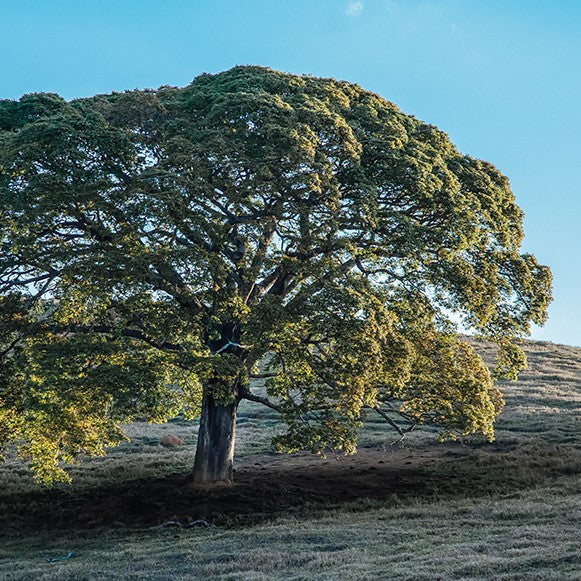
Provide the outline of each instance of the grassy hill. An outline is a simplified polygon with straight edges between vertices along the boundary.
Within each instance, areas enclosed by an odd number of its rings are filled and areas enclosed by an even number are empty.
[[[269,449],[270,438],[281,428],[271,410],[244,401],[238,422],[236,485],[203,492],[183,485],[192,464],[196,434],[192,424],[178,419],[160,427],[137,423],[128,427],[131,441],[113,450],[107,458],[86,460],[73,469],[74,484],[46,491],[35,485],[24,467],[12,460],[0,467],[0,579],[220,578],[225,579],[581,579],[581,560],[579,552],[581,437],[581,348],[532,342],[525,344],[529,365],[518,383],[503,383],[507,405],[496,426],[496,442],[490,445],[477,441],[439,444],[432,430],[413,432],[402,442],[382,423],[370,417],[362,433],[359,454],[350,457],[276,456]],[[179,435],[187,446],[167,450],[158,444],[164,433]],[[476,345],[491,363],[494,349],[486,343]],[[47,558],[63,556],[74,553],[71,559],[47,563]],[[186,526],[199,518],[212,526]]]

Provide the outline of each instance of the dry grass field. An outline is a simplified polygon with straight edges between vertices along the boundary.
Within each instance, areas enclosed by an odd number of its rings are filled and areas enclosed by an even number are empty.
[[[398,444],[394,433],[371,417],[364,427],[359,454],[349,457],[277,456],[270,451],[270,438],[281,428],[271,411],[245,401],[238,420],[236,485],[205,491],[183,485],[193,460],[196,431],[192,424],[178,419],[161,426],[138,424],[127,427],[131,441],[111,451],[107,458],[87,459],[73,469],[74,484],[47,490],[35,485],[24,466],[10,460],[0,467],[0,579],[410,579],[581,579],[581,493],[580,468],[581,348],[534,342],[525,344],[530,365],[518,383],[503,383],[507,405],[497,424],[495,444],[473,441],[439,444],[432,430],[417,431]],[[160,438],[167,432],[181,437],[187,445],[169,450],[159,445]],[[476,344],[489,362],[494,353],[488,344]],[[211,526],[186,526],[197,519],[204,519]],[[71,554],[71,558],[48,562]],[[161,526],[175,520],[175,526]]]

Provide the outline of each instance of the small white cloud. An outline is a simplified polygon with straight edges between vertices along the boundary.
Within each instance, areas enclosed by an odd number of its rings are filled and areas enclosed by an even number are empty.
[[[349,16],[358,16],[364,10],[364,5],[363,1],[359,0],[352,0],[348,2],[346,9],[346,14]]]

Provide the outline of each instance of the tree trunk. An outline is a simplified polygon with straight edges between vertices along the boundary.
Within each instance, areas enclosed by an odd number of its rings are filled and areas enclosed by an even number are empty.
[[[218,404],[211,395],[210,390],[205,390],[202,402],[202,408],[193,475],[194,483],[211,483],[223,481],[232,482],[233,478],[233,464],[236,415],[238,400],[225,406]]]

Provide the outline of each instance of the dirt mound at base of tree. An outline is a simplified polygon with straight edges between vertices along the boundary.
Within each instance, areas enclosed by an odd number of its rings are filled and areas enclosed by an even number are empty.
[[[221,484],[210,487],[193,486],[188,475],[177,475],[158,480],[140,480],[78,494],[55,489],[18,497],[18,505],[25,508],[11,519],[13,525],[58,528],[139,527],[158,526],[173,520],[175,527],[202,520],[215,525],[231,525],[255,523],[273,516],[294,511],[316,511],[352,503],[353,509],[365,506],[365,501],[380,501],[393,504],[419,499],[436,499],[448,496],[472,496],[533,486],[540,480],[569,473],[576,462],[550,461],[555,455],[554,451],[502,448],[496,445],[478,449],[456,444],[450,444],[415,450],[396,448],[385,450],[361,448],[355,456],[329,456],[322,458],[304,454],[293,456],[260,455],[247,458],[237,466],[234,484]],[[8,515],[3,513],[0,522],[6,523]]]

